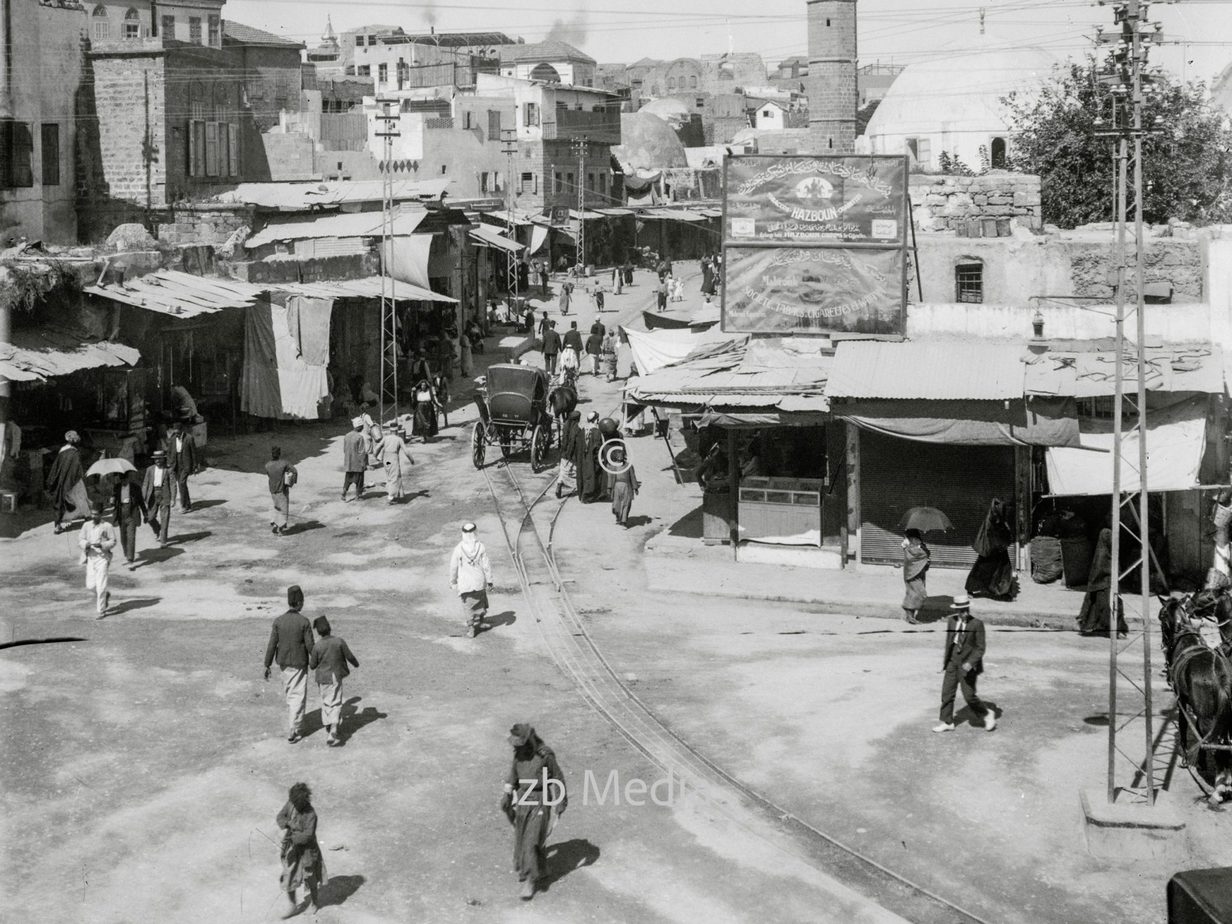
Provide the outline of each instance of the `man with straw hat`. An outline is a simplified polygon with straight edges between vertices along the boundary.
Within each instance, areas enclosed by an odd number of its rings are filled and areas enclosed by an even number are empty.
[[[940,721],[932,730],[939,733],[954,730],[954,705],[957,691],[961,690],[968,707],[983,719],[986,731],[993,731],[996,726],[996,714],[994,709],[981,701],[976,692],[976,685],[979,674],[983,671],[982,659],[985,652],[985,627],[981,620],[970,613],[970,599],[965,594],[955,599],[951,607],[952,613],[948,621],[943,659],[944,677],[941,698]]]

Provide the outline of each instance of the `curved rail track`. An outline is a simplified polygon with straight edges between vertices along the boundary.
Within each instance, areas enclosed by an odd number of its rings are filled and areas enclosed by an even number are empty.
[[[916,884],[806,822],[737,779],[674,733],[622,682],[594,642],[571,601],[558,568],[551,541],[564,501],[549,512],[536,513],[555,480],[550,471],[534,477],[536,488],[525,490],[506,461],[494,463],[502,471],[509,490],[497,490],[487,467],[482,468],[520,584],[544,644],[560,669],[574,681],[588,702],[644,756],[753,836],[802,860],[888,910],[918,924],[984,924],[984,919]]]

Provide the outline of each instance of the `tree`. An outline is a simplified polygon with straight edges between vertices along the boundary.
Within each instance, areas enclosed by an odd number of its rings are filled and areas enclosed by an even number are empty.
[[[1024,97],[1016,92],[1003,99],[1015,137],[1008,161],[1010,168],[1041,176],[1043,220],[1068,229],[1083,223],[1113,220],[1114,139],[1096,136],[1095,119],[1101,117],[1110,121],[1111,109],[1105,93],[1096,87],[1094,60],[1057,69],[1040,93]],[[1159,116],[1164,133],[1143,138],[1143,217],[1147,223],[1164,223],[1173,218],[1202,224],[1232,221],[1232,132],[1224,126],[1222,117],[1205,105],[1205,87],[1199,83],[1180,83],[1165,74],[1153,82],[1154,91],[1143,108],[1143,125],[1151,126]]]

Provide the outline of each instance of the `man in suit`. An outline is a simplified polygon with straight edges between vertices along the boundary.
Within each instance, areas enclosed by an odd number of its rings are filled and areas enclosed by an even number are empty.
[[[960,689],[969,708],[982,718],[987,732],[996,728],[996,712],[980,700],[976,691],[977,678],[983,670],[982,659],[985,652],[985,627],[980,619],[971,615],[969,598],[965,595],[955,599],[951,607],[953,611],[948,621],[943,659],[944,676],[941,696],[940,723],[933,728],[933,732],[946,732],[954,730],[954,706],[956,694]]]
[[[548,321],[548,327],[542,336],[542,349],[545,365],[545,370],[550,374],[554,373],[556,369],[557,358],[562,346],[561,338],[555,329],[555,321]]]
[[[145,503],[142,486],[138,484],[136,472],[127,472],[119,475],[114,486],[113,499],[116,521],[122,549],[129,571],[135,567],[136,550],[136,536],[139,525],[150,518]]]
[[[169,467],[176,480],[180,504],[180,512],[185,513],[190,512],[192,505],[188,485],[188,477],[195,473],[197,465],[196,452],[193,438],[185,421],[181,420],[175,423],[166,440],[166,450],[169,461]]]
[[[365,425],[362,417],[352,418],[352,430],[344,436],[343,447],[345,476],[342,492],[342,501],[347,501],[347,492],[352,484],[356,485],[356,500],[362,499],[364,491],[364,477],[367,466],[367,447],[364,435]]]
[[[307,674],[310,655],[314,646],[313,632],[308,620],[301,613],[304,601],[303,592],[297,584],[288,588],[288,610],[273,621],[264,659],[264,678],[269,681],[272,665],[276,658],[283,680],[285,697],[288,709],[289,727],[288,742],[293,743],[300,741],[307,700]]]
[[[168,466],[167,453],[162,449],[152,452],[152,464],[146,469],[143,479],[143,496],[151,527],[157,531],[160,547],[167,546],[171,510],[177,494],[177,483]]]

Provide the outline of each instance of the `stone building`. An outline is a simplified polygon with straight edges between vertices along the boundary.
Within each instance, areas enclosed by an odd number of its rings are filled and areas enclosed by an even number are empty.
[[[0,243],[21,237],[73,244],[77,236],[75,200],[77,176],[73,154],[77,136],[76,98],[82,75],[83,47],[89,20],[85,6],[72,0],[31,0],[5,5],[6,16],[0,17]]]
[[[594,59],[567,43],[555,40],[536,43],[517,43],[498,46],[495,50],[500,76],[581,87],[595,87],[596,63]]]
[[[104,233],[120,221],[139,220],[177,201],[203,198],[221,187],[273,178],[264,132],[280,122],[282,112],[300,110],[302,84],[301,46],[248,27],[220,22],[216,36],[208,16],[205,31],[198,31],[196,14],[183,26],[181,12],[196,13],[203,9],[159,4],[157,21],[150,19],[151,34],[139,29],[117,38],[90,40],[78,118],[80,130],[79,159],[84,168],[82,217],[88,221],[91,236]]]
[[[619,101],[603,90],[551,84],[479,73],[474,87],[438,87],[393,91],[386,95],[398,101],[400,113],[393,153],[395,168],[409,179],[451,178],[450,196],[455,199],[503,197],[512,183],[519,208],[536,211],[554,206],[576,207],[580,184],[589,206],[610,206],[617,197],[611,170],[611,148],[620,143]],[[384,159],[384,140],[378,136],[377,106],[371,97],[364,104],[368,114],[369,152],[378,159]],[[512,173],[500,140],[501,129],[517,131]],[[588,143],[583,178],[578,177],[578,155],[573,143],[581,138]]]

